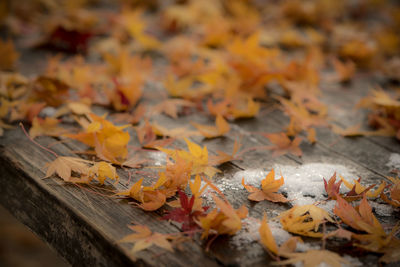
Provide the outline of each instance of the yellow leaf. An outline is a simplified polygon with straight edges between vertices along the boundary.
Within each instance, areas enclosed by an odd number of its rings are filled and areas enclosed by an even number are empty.
[[[222,136],[228,132],[229,132],[230,128],[229,124],[228,124],[220,114],[218,114],[216,120],[216,126],[211,126],[203,125],[196,123],[192,122],[192,125],[196,127],[197,129],[204,137],[209,138],[213,138],[217,137]]]
[[[87,183],[89,182],[88,178],[89,170],[88,164],[92,162],[79,158],[69,157],[57,157],[54,161],[46,164],[47,170],[45,178],[49,177],[54,174],[57,174],[61,178],[66,181],[71,182],[78,182]],[[74,172],[81,175],[81,177],[72,177],[72,172]]]
[[[290,253],[283,255],[289,259],[277,262],[273,262],[273,265],[282,265],[293,264],[298,262],[302,262],[304,267],[315,267],[319,266],[324,263],[332,267],[340,267],[344,264],[350,265],[350,262],[344,259],[337,254],[333,252],[326,250],[309,250],[302,253]]]
[[[278,254],[278,247],[272,234],[267,222],[267,217],[265,213],[259,229],[260,239],[262,244],[265,248],[269,250],[275,254]]]

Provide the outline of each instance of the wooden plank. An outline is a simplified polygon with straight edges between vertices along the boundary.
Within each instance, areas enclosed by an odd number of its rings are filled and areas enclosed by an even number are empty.
[[[156,247],[140,253],[137,261],[133,263],[132,256],[129,252],[130,245],[117,243],[121,238],[130,233],[126,226],[133,221],[148,225],[154,230],[166,233],[177,232],[179,227],[159,219],[162,212],[144,212],[130,205],[124,200],[96,195],[77,187],[66,184],[57,179],[41,179],[44,175],[43,164],[54,159],[47,153],[36,147],[25,138],[20,130],[16,129],[7,133],[0,141],[1,149],[1,202],[22,221],[58,250],[73,265],[162,265],[216,265],[265,266],[271,260],[257,242],[252,242],[245,248],[237,248],[228,242],[233,238],[226,237],[218,238],[211,247],[209,253],[204,253],[204,243],[198,240],[184,245],[183,250],[176,253],[161,252]],[[339,137],[328,129],[321,129],[317,132],[320,137],[319,143],[315,145],[302,144],[304,157],[285,156],[273,159],[269,150],[251,152],[244,154],[242,160],[226,164],[220,168],[224,172],[214,179],[217,184],[219,179],[231,179],[238,170],[269,169],[275,165],[290,166],[298,166],[305,163],[318,162],[344,165],[354,169],[369,183],[377,182],[389,172],[385,166],[389,153],[395,151],[391,146],[371,138],[346,139]],[[279,111],[274,111],[265,116],[261,116],[257,119],[243,120],[232,123],[232,131],[227,137],[208,140],[196,137],[190,139],[202,145],[207,145],[210,153],[214,155],[218,149],[230,153],[235,139],[243,135],[243,149],[267,145],[269,141],[253,132],[280,132],[289,120]],[[249,209],[250,215],[259,218],[266,210],[270,218],[291,206],[267,202],[255,204],[247,201],[247,194],[244,190],[238,191],[226,191],[227,197],[236,208],[244,202]],[[193,114],[176,120],[161,115],[154,118],[171,127],[187,126],[190,121],[202,123],[213,123],[210,119],[198,114]],[[84,146],[75,141],[54,146],[57,153],[64,155],[70,155],[72,150],[84,150]],[[345,115],[352,107],[351,100],[338,107],[342,111],[336,119],[345,122]],[[118,190],[126,189],[127,174],[121,171],[121,182],[115,186]],[[333,89],[326,99],[338,106]],[[40,142],[46,145],[53,143],[55,138],[39,138]],[[348,97],[356,100],[362,90],[355,91]],[[385,223],[392,223],[399,218],[385,218]],[[177,141],[177,147],[185,148],[183,141]],[[367,265],[374,265],[364,257],[363,262]],[[133,181],[139,180],[140,176],[134,176]],[[10,182],[10,177],[15,180],[15,184]],[[374,263],[378,257],[372,256]],[[107,188],[112,188],[109,183]]]
[[[1,202],[8,210],[56,249],[63,256],[73,265],[124,266],[133,264],[132,254],[128,251],[129,245],[117,242],[130,232],[126,226],[133,221],[147,225],[154,230],[162,232],[177,232],[177,228],[165,221],[158,220],[159,216],[156,212],[145,212],[130,205],[124,200],[117,200],[113,198],[95,195],[74,186],[66,185],[57,179],[49,179],[43,180],[44,174],[42,170],[44,163],[53,160],[49,154],[32,145],[23,135],[20,129],[9,132],[0,142],[1,148]],[[141,266],[158,265],[165,266],[172,264],[179,266],[186,266],[190,264],[194,266],[200,266],[204,263],[213,266],[218,264],[204,256],[204,252],[199,245],[192,243],[184,246],[184,250],[177,253],[166,252],[161,256],[157,256],[159,250],[153,249],[143,252],[135,263]],[[53,149],[58,153],[65,155],[70,154],[69,150],[62,145],[58,145]],[[55,141],[50,138],[41,138],[41,143],[48,144]]]

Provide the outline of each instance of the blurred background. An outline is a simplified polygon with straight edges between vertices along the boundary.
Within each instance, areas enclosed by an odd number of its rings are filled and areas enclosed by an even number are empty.
[[[26,267],[51,267],[55,266],[59,267],[70,266],[62,259],[42,241],[25,226],[15,219],[7,210],[0,206],[0,267],[17,267],[21,266]]]

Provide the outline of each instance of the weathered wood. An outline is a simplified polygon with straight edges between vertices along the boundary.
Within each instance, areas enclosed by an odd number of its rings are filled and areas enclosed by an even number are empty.
[[[54,160],[53,156],[34,145],[25,137],[19,128],[8,132],[0,140],[0,202],[12,213],[58,251],[65,258],[73,265],[120,266],[168,266],[172,265],[183,266],[225,265],[244,266],[266,266],[271,260],[256,241],[243,248],[237,248],[229,242],[229,237],[218,238],[212,245],[208,253],[204,252],[205,243],[200,240],[184,243],[181,250],[171,253],[154,248],[138,253],[136,262],[129,251],[130,245],[119,243],[119,240],[130,232],[126,226],[133,221],[150,226],[152,230],[165,233],[179,232],[178,226],[160,219],[162,212],[145,212],[115,197],[99,195],[89,191],[106,192],[95,188],[81,188],[63,182],[56,178],[43,179],[45,163]],[[314,162],[340,164],[353,169],[368,183],[377,183],[390,173],[385,164],[391,152],[400,152],[400,143],[392,138],[343,138],[334,133],[328,128],[320,128],[318,132],[318,143],[314,145],[304,144],[300,145],[304,154],[302,158],[289,155],[273,158],[269,150],[251,151],[242,155],[242,159],[220,166],[221,172],[214,180],[217,184],[219,179],[230,179],[237,171],[255,169],[271,169],[274,165],[293,166]],[[267,139],[255,133],[260,132],[281,132],[288,123],[287,117],[279,110],[274,110],[255,119],[241,120],[231,123],[232,129],[227,137],[206,140],[200,137],[192,137],[191,140],[208,148],[210,155],[220,150],[231,154],[234,140],[242,138],[242,149],[249,149],[270,144]],[[330,108],[330,115],[340,126],[350,126],[354,121],[348,117],[358,99],[366,94],[365,86],[368,82],[366,77],[361,77],[349,88],[322,86],[324,100]],[[255,204],[247,200],[247,192],[243,190],[233,190],[224,192],[235,208],[245,203],[251,216],[260,218],[265,211],[270,218],[290,207],[290,204],[278,204],[265,201]],[[154,116],[154,120],[170,128],[188,126],[191,121],[212,124],[213,120],[200,114],[193,114],[175,120],[163,115]],[[53,149],[61,155],[71,155],[73,151],[83,151],[85,146],[75,141],[54,145]],[[121,181],[115,185],[107,183],[106,189],[126,190],[127,172],[119,171]],[[39,58],[32,60],[32,56],[26,55],[30,62],[23,67],[25,73],[35,73],[32,68]],[[377,255],[360,258],[365,265],[372,266],[377,262]],[[39,137],[38,141],[44,145],[52,144],[57,140],[47,137]],[[385,223],[392,224],[400,218],[396,212],[392,217],[382,219]],[[178,148],[186,149],[186,145],[181,139],[174,143]],[[158,100],[153,93],[148,101],[154,103]],[[360,121],[364,113],[358,112],[356,121]],[[133,174],[132,182],[136,181],[142,176]],[[131,146],[139,146],[134,136]],[[338,98],[337,95],[347,92],[346,97]],[[148,168],[147,171],[156,173],[157,169]],[[144,157],[149,156],[148,152],[141,151]],[[148,90],[157,90],[150,86]]]
[[[52,160],[51,156],[34,146],[25,138],[20,130],[15,130],[1,140],[1,203],[13,214],[52,246],[73,265],[98,266],[160,265],[165,266],[172,264],[179,266],[185,266],[189,264],[200,267],[204,262],[212,266],[217,264],[205,257],[200,246],[193,244],[186,245],[183,251],[175,254],[167,252],[160,257],[156,255],[160,252],[151,249],[147,251],[135,263],[128,249],[131,246],[117,242],[130,232],[127,227],[132,221],[146,225],[160,232],[177,232],[177,228],[165,221],[158,220],[159,214],[152,212],[145,212],[130,205],[125,201],[93,194],[71,185],[67,185],[57,179],[49,179],[43,180],[44,174],[42,170],[45,162]],[[54,149],[57,153],[66,154],[71,153],[62,145],[57,145]],[[45,144],[55,140],[48,138],[41,138],[41,142]]]

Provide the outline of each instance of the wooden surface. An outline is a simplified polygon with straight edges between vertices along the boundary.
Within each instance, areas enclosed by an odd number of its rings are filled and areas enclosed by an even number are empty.
[[[136,262],[129,250],[132,246],[118,241],[131,232],[127,227],[132,221],[149,226],[152,230],[164,233],[179,232],[179,226],[160,219],[164,209],[154,212],[145,212],[131,205],[125,200],[103,195],[106,191],[90,187],[83,188],[62,182],[59,178],[43,179],[47,162],[54,160],[52,155],[31,143],[24,135],[20,127],[6,132],[0,140],[0,203],[16,217],[57,250],[61,256],[74,266],[231,266],[266,266],[271,259],[257,242],[251,242],[248,246],[239,248],[234,246],[227,237],[220,237],[212,245],[209,252],[205,252],[205,243],[198,240],[184,243],[174,254],[154,247],[139,253]],[[305,144],[300,145],[304,154],[301,158],[289,155],[273,158],[270,151],[255,151],[244,154],[241,160],[224,164],[219,167],[222,171],[214,180],[229,179],[239,170],[263,169],[268,170],[275,164],[296,166],[307,163],[321,163],[340,164],[352,169],[367,183],[378,183],[388,175],[390,170],[386,165],[392,152],[400,152],[400,143],[393,138],[375,137],[343,138],[334,133],[328,128],[319,128],[317,132],[318,141],[315,145]],[[190,139],[202,145],[207,145],[210,155],[220,150],[230,153],[235,139],[242,135],[243,149],[268,144],[267,139],[253,132],[281,132],[288,123],[288,118],[279,110],[270,110],[273,100],[264,104],[259,116],[255,119],[241,120],[231,124],[231,131],[227,137],[207,140],[198,137]],[[324,102],[328,104],[330,118],[343,128],[365,120],[365,113],[354,109],[354,104],[367,94],[369,89],[374,83],[368,76],[358,75],[350,86],[330,85],[321,85]],[[243,190],[226,191],[227,197],[236,208],[245,202],[251,216],[261,218],[264,211],[271,217],[284,210],[290,209],[290,204],[277,204],[266,201],[255,204],[247,200],[247,192]],[[171,128],[186,125],[190,121],[205,123],[212,123],[211,119],[198,114],[192,114],[177,120],[161,115],[157,116],[156,121]],[[73,151],[83,151],[86,147],[78,142],[58,143],[51,148],[60,155],[73,155]],[[23,54],[20,62],[24,62],[24,57],[29,58],[29,62],[20,67],[24,73],[31,74],[35,72],[34,66],[43,66],[39,54]],[[117,185],[106,184],[106,188],[121,190],[126,189],[127,173],[119,169],[121,180]],[[360,255],[360,260],[366,265],[377,265],[378,255],[366,253]],[[389,216],[378,218],[385,224],[392,224],[400,219],[398,210]],[[49,137],[38,137],[36,141],[45,146],[60,140]],[[158,152],[137,152],[150,159]],[[142,176],[134,173],[132,182],[136,181]],[[185,148],[181,141],[177,141],[175,146]],[[135,137],[131,146],[139,146]],[[98,191],[102,195],[91,192]],[[149,91],[154,90],[149,86]]]

